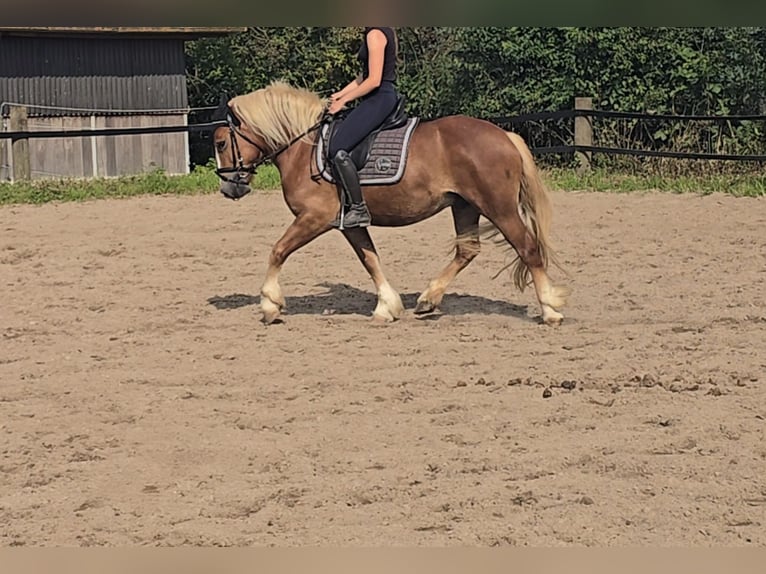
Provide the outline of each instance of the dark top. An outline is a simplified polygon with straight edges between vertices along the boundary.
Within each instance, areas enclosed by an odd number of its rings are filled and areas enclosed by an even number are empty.
[[[396,37],[393,28],[387,27],[381,27],[377,28],[369,27],[364,27],[363,40],[357,56],[363,67],[363,78],[366,79],[369,75],[369,52],[367,44],[367,35],[372,29],[377,29],[383,32],[387,39],[384,54],[384,60],[382,76],[382,81],[396,82],[396,60],[397,56],[396,43]]]

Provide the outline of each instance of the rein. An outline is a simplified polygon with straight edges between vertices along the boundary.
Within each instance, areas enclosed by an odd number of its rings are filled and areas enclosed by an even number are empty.
[[[271,162],[295,143],[321,126],[325,120],[325,114],[319,121],[300,134],[270,153],[268,153],[259,144],[248,137],[237,128],[238,124],[233,121],[231,116],[227,116],[227,120],[232,148],[232,154],[236,153],[235,162],[236,165],[228,168],[217,168],[215,171],[219,178],[226,182],[237,184],[243,183],[240,178],[241,174],[246,174],[254,175],[259,167],[269,162]],[[251,164],[245,166],[235,135],[237,135],[255,147],[261,152],[261,156]],[[234,173],[238,175],[233,179],[223,174]]]

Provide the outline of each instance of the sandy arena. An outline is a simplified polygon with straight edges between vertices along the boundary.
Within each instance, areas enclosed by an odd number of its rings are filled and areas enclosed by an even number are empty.
[[[437,546],[457,545],[706,546],[766,545],[766,204],[763,199],[663,194],[553,193],[554,237],[569,277],[554,267],[551,278],[573,289],[562,327],[543,327],[533,291],[516,292],[506,274],[491,279],[506,262],[504,252],[490,243],[448,290],[440,313],[420,318],[412,314],[416,298],[448,260],[452,226],[449,212],[407,229],[371,229],[388,277],[409,310],[400,322],[380,326],[369,320],[376,302],[371,281],[340,233],[327,234],[290,257],[280,279],[288,304],[285,323],[266,327],[259,322],[258,295],[271,246],[292,219],[279,193],[252,194],[236,204],[218,196],[158,197],[0,208],[0,543],[4,546],[258,545]]]

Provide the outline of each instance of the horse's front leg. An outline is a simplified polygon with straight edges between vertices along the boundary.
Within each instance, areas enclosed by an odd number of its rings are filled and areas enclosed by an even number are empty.
[[[400,318],[405,311],[399,294],[390,285],[383,273],[381,263],[373,242],[366,228],[346,228],[343,233],[371,277],[377,290],[378,302],[373,314],[373,319],[387,322],[394,321]]]
[[[260,304],[263,322],[268,325],[276,321],[280,316],[285,307],[285,302],[278,279],[282,267],[287,259],[293,252],[307,244],[330,229],[330,224],[321,218],[311,217],[299,217],[294,220],[281,237],[274,245],[271,252],[265,280],[261,289],[261,299]]]

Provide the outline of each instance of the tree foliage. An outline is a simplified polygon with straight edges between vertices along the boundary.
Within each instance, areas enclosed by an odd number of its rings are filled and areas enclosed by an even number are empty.
[[[428,118],[460,113],[486,118],[571,108],[575,96],[593,96],[595,108],[622,111],[695,114],[758,114],[766,111],[766,28],[574,28],[412,27],[398,29],[401,58],[398,87],[407,96],[409,112]],[[223,91],[232,94],[255,90],[278,78],[328,95],[348,83],[360,70],[355,54],[361,41],[361,28],[288,27],[284,28],[251,28],[239,35],[189,42],[187,49],[189,91],[193,107],[215,105]],[[659,143],[677,137],[684,128],[657,125],[640,130],[643,137]],[[728,127],[729,135],[751,143],[763,141],[762,128],[747,123]],[[636,134],[636,125],[627,124],[612,131]],[[722,128],[716,126],[703,137],[714,138]]]

